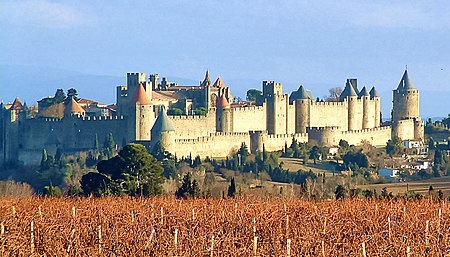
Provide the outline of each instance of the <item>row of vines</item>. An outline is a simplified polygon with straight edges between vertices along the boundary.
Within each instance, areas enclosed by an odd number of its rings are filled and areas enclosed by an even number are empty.
[[[48,198],[0,199],[0,256],[210,256],[434,256],[450,256],[450,209],[447,202],[433,202],[429,200],[409,201],[354,200],[334,201],[319,201],[268,199],[235,199],[231,200],[207,199],[182,200],[161,197],[157,198],[72,198],[64,199]]]

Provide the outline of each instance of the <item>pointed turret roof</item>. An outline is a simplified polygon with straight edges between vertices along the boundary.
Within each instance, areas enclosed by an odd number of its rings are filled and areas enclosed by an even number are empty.
[[[143,83],[139,83],[138,89],[135,94],[133,99],[136,104],[145,105],[150,105],[151,103],[151,101],[144,88],[142,84]]]
[[[340,96],[340,100],[342,101],[347,97],[353,96],[357,96],[357,92],[356,94],[355,90],[350,81],[347,81],[346,86]]]
[[[398,90],[404,90],[415,89],[413,81],[409,76],[408,71],[409,70],[405,69],[404,73],[397,89]]]
[[[153,132],[159,132],[174,131],[174,129],[166,113],[165,108],[163,105],[160,110],[157,118],[153,126],[152,131]]]
[[[70,98],[65,107],[65,112],[73,114],[76,113],[81,114],[85,113],[85,110],[78,104],[74,98],[75,97],[70,97]]]
[[[371,88],[369,95],[370,93],[371,98],[377,97],[381,97],[380,96],[377,91],[374,85],[372,88],[372,90]]]
[[[369,92],[367,90],[366,86],[363,86],[363,87],[359,93],[358,95],[359,97],[366,96],[370,96]]]
[[[21,110],[23,106],[22,102],[21,102],[20,98],[16,97],[13,103],[10,108],[10,110]]]
[[[209,74],[209,70],[207,70],[205,76],[204,80],[203,81],[200,85],[202,87],[211,86],[211,82]]]
[[[216,103],[216,107],[224,108],[229,106],[229,103],[225,95],[226,94],[223,94],[219,97],[218,98]]]
[[[297,91],[292,92],[289,98],[290,102],[291,103],[295,101],[295,100],[306,99],[312,99],[312,95],[310,91],[306,90],[303,85],[300,85],[300,86]]]
[[[213,85],[213,87],[220,88],[226,88],[226,86],[221,77],[219,76]]]

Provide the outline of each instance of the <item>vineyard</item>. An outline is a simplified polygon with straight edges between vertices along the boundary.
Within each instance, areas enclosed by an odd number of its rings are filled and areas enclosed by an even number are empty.
[[[450,208],[448,202],[432,202],[428,199],[417,201],[388,201],[374,200],[316,201],[271,199],[267,200],[247,199],[226,200],[209,199],[181,200],[161,197],[157,198],[75,198],[71,199],[45,198],[0,199],[0,256],[226,256],[450,256]]]

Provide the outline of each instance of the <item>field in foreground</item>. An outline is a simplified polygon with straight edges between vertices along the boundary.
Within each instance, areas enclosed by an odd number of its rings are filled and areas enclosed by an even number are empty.
[[[317,202],[302,200],[282,200],[278,199],[262,200],[247,199],[227,200],[214,199],[178,200],[171,198],[150,198],[142,199],[120,198],[86,198],[76,199],[28,198],[24,199],[0,199],[0,256],[104,256],[290,256],[323,256],[450,256],[450,208],[447,202],[434,203],[427,200],[405,202],[401,201],[355,200]]]

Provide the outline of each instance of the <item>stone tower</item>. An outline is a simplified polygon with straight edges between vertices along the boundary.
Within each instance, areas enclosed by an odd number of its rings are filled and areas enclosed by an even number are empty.
[[[375,101],[375,108],[374,106],[375,112],[375,127],[377,127],[381,126],[381,98],[376,89],[375,86],[373,86],[369,93],[371,100]]]
[[[393,98],[392,121],[392,136],[396,136],[404,140],[424,140],[424,125],[420,117],[419,108],[420,104],[419,103],[420,98],[419,91],[415,87],[413,81],[409,76],[407,68],[404,72],[397,89],[393,90]]]
[[[312,100],[311,100],[309,95],[304,88],[302,84],[298,90],[298,94],[296,95],[296,99],[294,100],[295,108],[295,132],[298,133],[306,133],[307,128],[310,126],[310,111]]]
[[[356,84],[355,80],[353,80],[347,79],[346,85],[340,97],[341,102],[342,101],[347,101],[348,105],[348,130],[357,130],[358,128],[358,122],[356,114],[357,112],[357,106],[358,96],[355,90],[355,86],[352,84]]]
[[[393,107],[392,118],[393,122],[405,119],[410,119],[419,118],[419,92],[414,86],[412,79],[410,78],[407,70],[405,70],[402,78],[396,90],[393,91]]]
[[[370,120],[370,106],[369,108],[370,102],[370,95],[365,86],[364,86],[359,93],[358,97],[359,96],[361,98],[363,106],[363,114],[362,127],[363,129],[367,129],[373,127],[370,125],[374,123],[374,120]]]
[[[164,106],[163,105],[160,109],[158,116],[151,130],[151,145],[152,147],[159,143],[164,149],[166,151],[173,153],[175,149],[175,131],[169,119],[166,114]]]
[[[267,104],[266,107],[266,111],[267,119],[266,117],[267,125],[267,130],[269,134],[285,134],[287,130],[287,125],[286,123],[287,117],[288,95],[283,95],[283,87],[282,83],[271,81],[263,81],[263,96]]]
[[[232,132],[232,122],[231,111],[230,106],[226,97],[224,93],[222,93],[218,98],[216,104],[216,131],[219,132]]]
[[[138,90],[135,94],[134,99],[134,106],[136,123],[135,127],[136,135],[135,140],[150,140],[150,133],[151,125],[154,119],[153,107],[150,99],[144,90],[143,83],[139,83]]]

